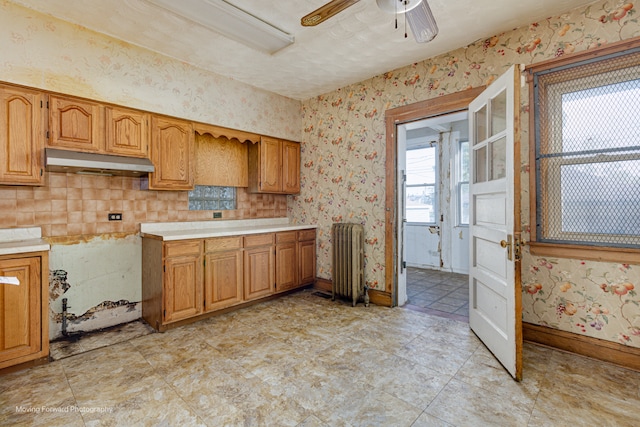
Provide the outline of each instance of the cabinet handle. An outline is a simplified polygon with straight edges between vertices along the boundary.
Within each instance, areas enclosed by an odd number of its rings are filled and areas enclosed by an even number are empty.
[[[0,284],[14,285],[19,286],[20,282],[18,278],[14,276],[0,276]]]

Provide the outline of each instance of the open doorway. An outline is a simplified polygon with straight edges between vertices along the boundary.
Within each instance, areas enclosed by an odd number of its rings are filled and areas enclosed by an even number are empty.
[[[398,147],[401,141],[406,142],[406,135],[400,135],[407,130],[402,125],[429,118],[467,110],[471,101],[481,94],[484,88],[473,88],[464,91],[438,97],[391,109],[385,112],[386,154],[386,173],[385,190],[387,195],[385,205],[385,290],[391,300],[391,305],[400,306],[404,305],[407,299],[406,288],[406,266],[404,258],[405,253],[403,236],[406,223],[402,217],[404,210],[399,208],[405,203],[402,182],[403,171],[398,169],[399,159],[406,155],[406,146]]]
[[[398,132],[399,137],[405,135],[406,156],[398,156],[398,168],[405,171],[405,199],[404,204],[406,224],[404,232],[405,260],[408,267],[416,267],[456,273],[468,274],[469,246],[468,234],[469,214],[469,166],[468,119],[466,110],[400,125],[406,127],[406,132]]]
[[[404,210],[397,215],[403,219],[402,245],[403,251],[403,264],[406,268],[406,307],[461,320],[468,320],[468,268],[469,264],[468,215],[469,156],[468,135],[469,128],[467,111],[458,111],[398,125],[398,168],[401,172],[402,188],[398,208]]]

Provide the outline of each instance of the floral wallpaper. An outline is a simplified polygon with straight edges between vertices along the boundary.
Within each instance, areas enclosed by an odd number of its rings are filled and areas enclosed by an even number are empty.
[[[208,72],[188,64],[59,20],[21,7],[4,0],[0,0],[0,43],[2,50],[0,61],[0,81],[4,81],[126,106],[212,124],[295,140],[300,138],[301,123],[299,114],[300,102],[250,86],[246,84]]]
[[[318,223],[318,277],[331,278],[331,224],[340,221],[362,223],[365,227],[365,281],[374,289],[385,290],[384,275],[385,133],[384,112],[388,109],[491,83],[513,63],[530,64],[576,51],[591,49],[612,42],[640,36],[637,7],[625,1],[608,0],[487,38],[468,46],[370,79],[303,102],[302,171],[301,193],[289,202],[289,216],[299,223]],[[640,282],[640,265],[625,265],[567,259],[548,259],[532,256],[525,250],[523,262],[523,317],[525,321],[640,348],[640,298],[637,293]],[[521,195],[523,228],[527,231],[529,222],[528,107],[527,87],[522,86],[521,93],[522,190]]]

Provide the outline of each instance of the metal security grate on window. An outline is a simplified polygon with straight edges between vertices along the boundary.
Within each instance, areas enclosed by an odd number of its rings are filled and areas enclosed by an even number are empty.
[[[534,74],[536,134],[536,158],[537,236],[542,242],[575,243],[603,246],[637,247],[640,243],[640,54],[637,50]]]

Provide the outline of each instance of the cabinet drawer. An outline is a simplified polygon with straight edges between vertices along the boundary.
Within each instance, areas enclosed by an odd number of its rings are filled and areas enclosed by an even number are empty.
[[[244,237],[244,247],[246,248],[251,247],[255,247],[267,245],[272,245],[274,242],[274,233],[268,233],[266,234],[260,234],[248,235]]]
[[[280,232],[276,234],[276,243],[294,242],[297,240],[296,231],[291,231],[289,232]]]
[[[164,257],[171,257],[187,255],[199,255],[200,253],[201,242],[199,240],[195,241],[183,241],[177,242],[165,243],[164,248]]]
[[[205,252],[209,252],[229,250],[242,248],[242,236],[234,236],[232,237],[226,237],[206,239],[205,242]]]
[[[298,241],[313,240],[316,238],[316,230],[314,229],[311,229],[307,230],[302,230],[298,231]]]

